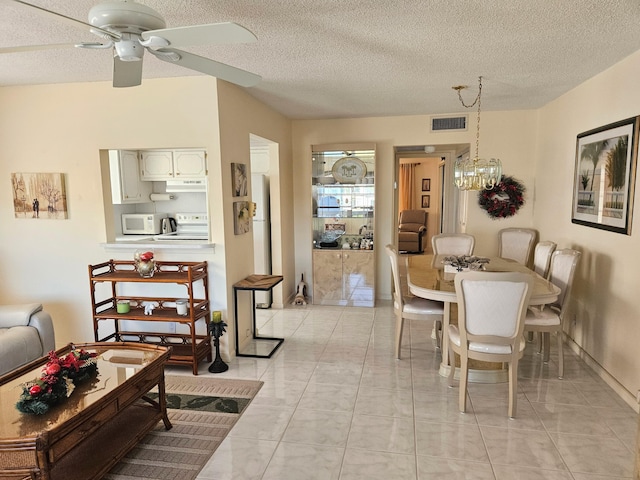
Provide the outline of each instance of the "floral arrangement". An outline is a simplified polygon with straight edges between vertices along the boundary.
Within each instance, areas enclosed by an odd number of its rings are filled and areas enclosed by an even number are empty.
[[[140,275],[145,278],[148,278],[153,276],[155,269],[154,254],[152,251],[140,252],[136,251],[134,255],[134,261],[136,269]]]
[[[443,263],[446,265],[449,265],[453,267],[459,272],[464,269],[473,270],[484,270],[484,265],[489,263],[489,259],[484,257],[461,255],[463,256],[448,256],[443,259]]]
[[[478,202],[480,207],[485,210],[492,219],[506,218],[514,215],[524,204],[524,193],[526,189],[522,183],[510,176],[504,176],[501,181],[490,190],[483,190],[478,193]]]
[[[48,354],[49,360],[43,368],[40,378],[22,385],[23,391],[15,407],[21,412],[39,415],[47,413],[50,408],[60,403],[71,395],[76,385],[96,377],[98,372],[96,358],[97,354],[74,349],[63,357],[59,357],[54,350]]]

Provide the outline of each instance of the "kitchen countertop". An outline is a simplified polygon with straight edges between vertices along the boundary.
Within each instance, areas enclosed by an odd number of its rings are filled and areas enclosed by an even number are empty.
[[[174,249],[211,249],[215,250],[215,244],[213,243],[190,240],[153,241],[153,236],[135,236],[117,237],[114,242],[105,242],[100,245],[109,249],[132,249],[130,248],[141,249],[165,250]]]

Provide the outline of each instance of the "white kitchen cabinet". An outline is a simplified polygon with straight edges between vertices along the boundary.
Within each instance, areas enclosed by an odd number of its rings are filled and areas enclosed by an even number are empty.
[[[187,178],[201,178],[207,175],[205,156],[205,152],[202,150],[173,150],[173,161],[174,175],[176,179]]]
[[[109,153],[109,163],[111,183],[112,199],[112,204],[122,204],[145,203],[150,201],[149,196],[152,191],[152,182],[141,181],[139,173],[138,155],[136,151],[124,150],[111,150]]]
[[[205,157],[205,152],[202,150],[186,149],[179,149],[175,150],[159,150],[141,151],[140,160],[140,168],[142,180],[153,181],[170,180],[186,178],[200,178],[205,177],[207,173]]]
[[[174,178],[173,163],[173,152],[170,150],[165,151],[156,150],[152,151],[140,151],[140,170],[142,179],[148,181],[165,180]]]

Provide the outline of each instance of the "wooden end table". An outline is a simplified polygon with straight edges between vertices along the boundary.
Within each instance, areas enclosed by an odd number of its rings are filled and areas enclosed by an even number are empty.
[[[256,316],[255,291],[270,291],[277,285],[283,281],[283,276],[277,275],[261,275],[255,274],[249,276],[233,285],[234,295],[235,342],[236,352],[236,356],[264,358],[270,358],[280,346],[284,342],[284,338],[258,336],[256,326]],[[274,345],[267,354],[249,353],[242,353],[239,349],[238,318],[238,304],[237,293],[242,290],[251,292],[252,306],[252,327],[253,339],[256,341],[271,341]]]

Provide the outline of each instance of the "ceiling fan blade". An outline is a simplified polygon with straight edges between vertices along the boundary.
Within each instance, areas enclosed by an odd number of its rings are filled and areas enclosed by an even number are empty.
[[[55,49],[73,48],[77,45],[73,44],[49,44],[45,45],[28,45],[24,46],[4,47],[0,48],[0,54],[11,53],[16,53],[20,52],[33,51]]]
[[[148,40],[151,37],[155,36],[163,38],[169,41],[172,46],[180,47],[184,46],[207,45],[229,44],[236,43],[249,43],[257,41],[257,37],[252,32],[238,24],[231,22],[222,23],[190,26],[155,30],[143,32],[141,35],[144,40]]]
[[[123,61],[116,55],[114,55],[113,83],[113,87],[120,88],[138,86],[142,84],[142,73],[143,61]]]
[[[171,48],[162,48],[157,51],[163,53],[173,52],[181,57],[177,60],[172,60],[159,55],[155,55],[160,59],[171,63],[175,63],[189,69],[195,70],[244,87],[251,87],[256,85],[260,81],[262,77],[256,74],[234,67],[203,57],[180,50]]]
[[[86,22],[67,16],[21,0],[8,0],[13,2],[35,10],[41,13],[54,16],[61,20],[71,24],[76,27],[80,26],[94,30],[99,32],[108,38],[115,40],[121,37],[118,33],[112,32],[92,25]]]

